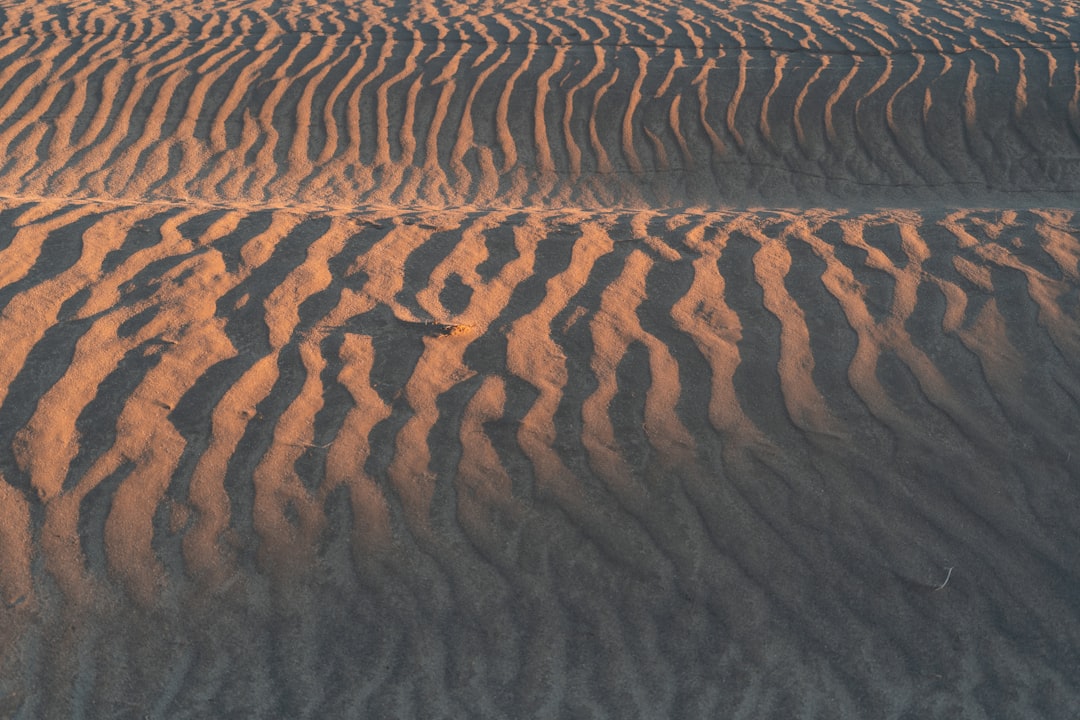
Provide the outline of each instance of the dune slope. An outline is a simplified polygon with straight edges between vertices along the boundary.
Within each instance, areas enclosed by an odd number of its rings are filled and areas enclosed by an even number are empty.
[[[477,4],[383,6],[377,3],[261,5],[251,1],[225,11],[216,3],[97,5],[9,5],[0,23],[0,155],[0,193],[15,196],[150,199],[352,207],[357,204],[606,207],[893,206],[920,203],[1058,204],[1080,193],[1080,115],[1077,90],[1080,21],[1052,5],[1018,9],[1011,4],[955,7],[939,2],[893,3],[764,3],[564,6],[510,4],[497,10]]]
[[[551,3],[0,3],[0,717],[680,717],[1071,717],[1080,703],[1080,450],[1080,24],[1066,3],[914,2]]]

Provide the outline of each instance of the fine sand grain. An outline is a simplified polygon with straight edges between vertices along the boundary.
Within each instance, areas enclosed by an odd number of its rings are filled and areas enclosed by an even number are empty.
[[[1076,718],[1080,702],[1080,17],[1069,2],[984,1],[530,2],[32,2],[0,0],[0,718]]]

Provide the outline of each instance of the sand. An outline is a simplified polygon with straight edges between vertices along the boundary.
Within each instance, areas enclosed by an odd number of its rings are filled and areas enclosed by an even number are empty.
[[[912,1],[361,3],[72,2],[54,5],[4,0],[0,19],[0,717],[1075,718],[1080,702],[1080,18],[1069,3]]]

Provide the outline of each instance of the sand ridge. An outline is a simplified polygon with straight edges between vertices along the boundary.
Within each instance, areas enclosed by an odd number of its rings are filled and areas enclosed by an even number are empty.
[[[1080,484],[1080,24],[1070,3],[905,1],[635,2],[67,2],[0,2],[0,717],[1027,717],[1068,718],[1080,703],[1080,574]]]
[[[600,3],[597,9],[568,8],[559,16],[516,5],[478,14],[470,5],[446,6],[446,17],[421,4],[404,13],[374,4],[327,5],[318,13],[244,6],[242,10],[145,8],[120,12],[110,6],[48,10],[13,7],[0,29],[4,105],[0,109],[0,150],[8,158],[0,175],[0,192],[16,195],[317,204],[346,207],[360,204],[603,207],[894,206],[912,202],[1058,205],[1080,190],[1077,31],[1066,10],[1032,17],[1014,10],[950,17],[947,5],[924,17],[914,5],[897,14],[870,2],[856,8],[738,4],[726,9],[703,5],[653,11]]]
[[[575,211],[326,214],[137,203],[7,202],[2,212],[11,231],[0,258],[38,256],[6,279],[1,330],[8,343],[3,378],[4,597],[12,617],[59,611],[56,599],[107,614],[122,592],[146,607],[183,607],[204,593],[251,593],[259,572],[283,581],[379,584],[385,572],[422,582],[432,561],[455,590],[457,612],[488,612],[473,592],[496,598],[524,580],[549,613],[574,612],[559,579],[597,572],[572,566],[580,542],[654,591],[675,584],[691,597],[737,600],[721,587],[759,586],[757,603],[809,613],[798,587],[806,572],[887,572],[932,587],[946,566],[966,567],[953,580],[991,598],[1047,583],[1075,551],[1075,536],[1046,531],[1067,525],[1066,489],[1080,470],[1072,451],[1077,426],[1077,224],[1072,211],[606,213]],[[1044,595],[1023,611],[1049,631],[1057,607]],[[342,542],[365,581],[335,565],[325,554]],[[1011,563],[1026,548],[1048,563],[1020,571]],[[543,532],[544,564],[529,559],[532,532]],[[1028,498],[1024,516],[1006,501],[1022,487]]]

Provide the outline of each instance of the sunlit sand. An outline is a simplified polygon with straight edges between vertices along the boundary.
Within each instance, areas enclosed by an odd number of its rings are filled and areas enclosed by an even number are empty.
[[[0,717],[1075,718],[1080,699],[1080,165],[1080,18],[1070,3],[914,1],[598,2],[73,2],[53,5],[0,1]]]

